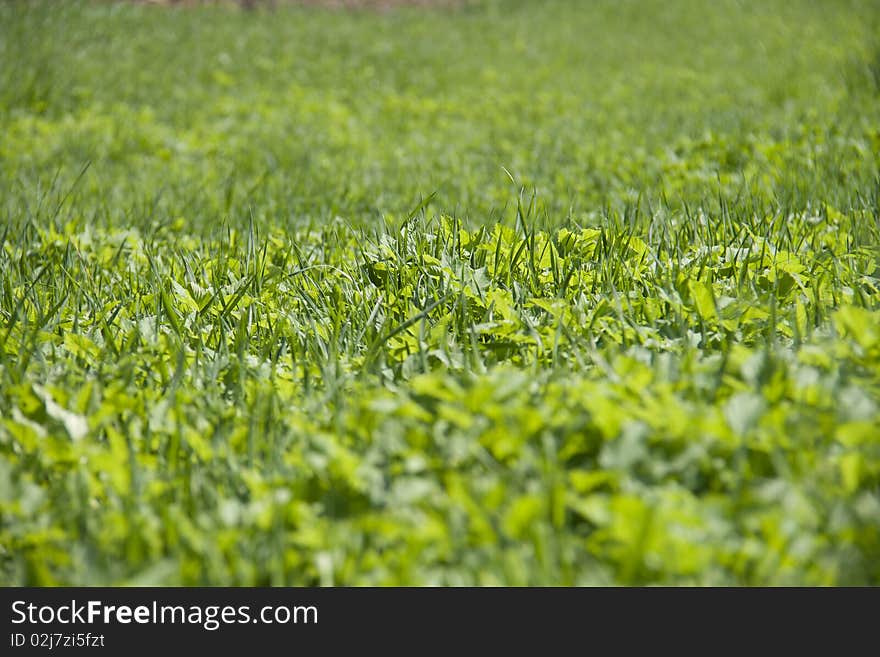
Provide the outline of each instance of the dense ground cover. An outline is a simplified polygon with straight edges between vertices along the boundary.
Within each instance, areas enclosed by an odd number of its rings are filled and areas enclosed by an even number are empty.
[[[510,2],[476,2],[455,10],[334,11],[286,6],[274,12],[130,5],[2,3],[0,10],[0,580],[5,584],[844,584],[880,584],[880,11],[870,2]]]

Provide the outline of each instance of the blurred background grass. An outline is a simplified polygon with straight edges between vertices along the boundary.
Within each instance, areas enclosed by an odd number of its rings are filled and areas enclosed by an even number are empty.
[[[774,199],[799,207],[816,200],[844,205],[873,185],[880,146],[878,88],[878,14],[875,2],[854,0],[692,3],[680,1],[609,2],[491,0],[453,8],[397,8],[391,11],[343,11],[283,5],[273,10],[242,12],[226,6],[168,8],[140,4],[8,2],[0,6],[0,185],[8,218],[22,202],[37,206],[38,190],[68,189],[87,161],[92,168],[77,189],[77,211],[93,222],[136,225],[185,218],[193,231],[227,220],[240,224],[252,215],[275,226],[325,222],[338,215],[355,224],[402,214],[426,194],[437,191],[435,205],[475,222],[513,215],[508,203],[521,186],[537,192],[542,221],[557,223],[570,216],[578,220],[599,208],[668,199],[712,206],[720,196]],[[123,217],[108,210],[114,199],[139,199]]]

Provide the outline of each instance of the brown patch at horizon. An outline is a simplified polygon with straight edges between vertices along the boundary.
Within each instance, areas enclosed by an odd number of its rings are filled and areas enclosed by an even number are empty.
[[[138,3],[168,6],[221,5],[235,5],[250,9],[254,9],[262,7],[273,8],[283,4],[322,7],[337,9],[364,9],[385,10],[403,6],[420,7],[451,7],[463,5],[468,0],[130,0]]]

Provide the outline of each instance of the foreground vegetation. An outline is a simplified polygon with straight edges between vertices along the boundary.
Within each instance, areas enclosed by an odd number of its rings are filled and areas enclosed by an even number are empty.
[[[482,2],[454,10],[400,9],[383,14],[284,7],[273,13],[112,5],[3,4],[0,8],[0,379],[0,583],[20,584],[880,584],[880,14],[872,2],[717,2],[697,10],[687,2]]]

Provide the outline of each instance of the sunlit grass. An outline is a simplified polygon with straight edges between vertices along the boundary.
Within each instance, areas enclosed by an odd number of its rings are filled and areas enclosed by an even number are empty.
[[[880,89],[877,85],[876,13],[869,3],[712,3],[697,13],[689,3],[489,2],[459,10],[343,13],[287,8],[274,13],[94,5],[53,6],[7,3],[0,10],[0,109],[0,581],[9,584],[872,584],[880,582]]]

